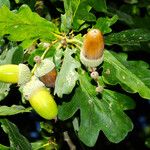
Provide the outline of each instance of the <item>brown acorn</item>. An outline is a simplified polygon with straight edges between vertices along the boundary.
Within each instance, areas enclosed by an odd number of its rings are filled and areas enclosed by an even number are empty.
[[[104,45],[104,41],[103,36],[100,30],[96,29],[91,29],[86,35],[83,42],[83,46],[81,51],[80,54],[80,59],[83,64],[88,67],[96,67],[102,63],[103,59]]]
[[[37,68],[34,73],[36,77],[38,77],[40,80],[41,81],[45,84],[46,87],[54,87],[55,85],[56,78],[57,74],[56,70],[55,65],[52,61],[48,59],[46,59],[42,60],[39,64],[36,65],[38,65]]]
[[[47,86],[45,87],[55,87],[55,84],[57,73],[55,68],[53,69],[49,72],[43,76],[42,75],[39,79]]]

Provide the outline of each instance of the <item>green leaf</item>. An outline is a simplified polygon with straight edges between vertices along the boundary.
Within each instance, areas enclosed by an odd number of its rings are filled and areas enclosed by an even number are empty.
[[[49,144],[47,145],[47,140],[38,140],[38,141],[31,143],[32,147],[32,150],[39,150],[46,147],[45,145],[44,147],[45,143],[49,148]]]
[[[89,11],[93,8],[87,3],[89,2],[85,0],[81,0],[80,5],[79,5],[74,18],[73,21],[73,28],[74,30],[78,30],[80,26],[84,23],[86,22],[84,21],[89,21],[87,22],[92,21],[96,21],[96,18],[94,14]]]
[[[58,116],[61,120],[65,120],[69,118],[74,115],[77,110],[80,110],[80,125],[78,133],[78,135],[81,141],[88,146],[94,146],[98,137],[100,131],[102,130],[103,132],[106,136],[111,142],[117,143],[124,139],[127,135],[127,133],[133,129],[133,125],[130,119],[123,111],[134,107],[133,104],[134,104],[131,98],[122,94],[112,91],[104,89],[102,93],[101,98],[97,95],[95,88],[88,80],[86,76],[82,74],[80,77],[80,87],[77,88],[70,102],[66,103],[64,103],[60,106],[59,107],[59,112]]]
[[[18,64],[22,62],[24,53],[23,54],[23,49],[20,47],[13,47],[7,51],[4,52],[4,56],[1,56],[0,61],[1,66],[3,64]]]
[[[89,7],[88,1],[84,0],[64,0],[64,2],[65,14],[61,16],[62,23],[61,24],[61,30],[65,32],[69,32],[69,30],[73,28],[73,29],[77,30],[80,26],[82,24],[86,21],[95,21],[96,18],[95,17],[92,13],[88,12],[90,11],[92,7],[90,5]]]
[[[18,4],[20,1],[21,0],[16,0],[14,1]]]
[[[126,13],[115,8],[111,8],[113,7],[109,8],[108,12],[112,15],[116,15],[120,18],[118,19],[123,22],[132,27],[133,27],[134,23],[133,18],[132,16]]]
[[[0,82],[0,102],[2,100],[7,96],[10,89],[10,85],[12,84]],[[0,56],[0,65],[5,64],[7,62],[8,54],[6,53],[6,49]]]
[[[20,133],[18,129],[15,124],[12,123],[6,119],[1,119],[0,122],[3,124],[1,125],[3,129],[5,132],[6,133],[7,133],[9,137],[10,145],[11,150],[17,150],[15,149],[22,150],[31,150],[31,146],[27,139],[22,135]]]
[[[1,144],[0,145],[0,150],[10,150],[10,148]]]
[[[109,35],[105,38],[105,43],[109,45],[115,44],[122,45],[122,46],[125,45],[131,45],[131,46],[135,45],[136,46],[140,46],[140,42],[149,41],[150,41],[150,30],[146,29],[129,29],[131,30],[127,30],[117,33],[113,33]]]
[[[50,40],[50,41],[55,39],[54,34],[53,36],[52,32],[58,32],[57,27],[53,23],[46,20],[47,19],[42,18],[37,14],[31,11],[31,9],[26,5],[22,5],[18,11],[16,12],[18,13],[10,11],[6,6],[3,6],[0,10],[0,36],[2,36],[6,34],[10,35],[8,36],[9,40],[16,41],[22,41],[32,39],[37,39],[37,38],[45,40]]]
[[[67,18],[66,14],[62,15],[61,13],[61,31],[68,33],[71,28],[72,28],[71,24],[67,19]]]
[[[115,85],[119,83],[122,87],[124,89],[128,92],[134,93],[138,92],[141,97],[148,99],[150,99],[150,74],[149,65],[146,63],[142,61],[127,61],[127,55],[122,53],[123,54],[112,53],[108,51],[105,51],[104,56],[103,74],[103,78],[106,83]]]
[[[95,24],[94,28],[97,28],[101,30],[103,34],[109,33],[113,30],[109,27],[112,25],[115,23],[116,23],[117,19],[118,21],[118,17],[119,16],[115,15],[111,18],[107,18],[109,17],[101,18],[103,17],[99,18],[96,22],[96,26]]]
[[[3,47],[5,43],[5,39],[4,41],[3,37],[0,37],[0,51],[2,46]]]
[[[150,138],[147,138],[145,142],[145,144],[149,149],[150,147]]]
[[[23,106],[19,105],[12,105],[11,107],[5,106],[0,106],[0,116],[4,116],[13,115],[20,113],[29,112],[33,109],[31,108],[24,108]]]
[[[18,64],[22,62],[23,61],[24,53],[24,49],[23,51],[22,47],[18,47],[15,49],[15,53],[14,51],[11,62],[13,64]]]
[[[31,47],[33,44],[34,46],[34,42],[35,43],[37,39],[27,39],[29,40],[24,40],[19,46],[23,48],[23,50],[24,50]]]
[[[62,25],[61,29],[64,31],[69,31],[70,30],[72,26],[73,18],[74,17],[78,7],[80,3],[80,0],[64,0],[65,15],[60,16],[62,17]]]
[[[10,89],[10,85],[12,84],[0,82],[0,102],[2,100],[7,96]]]
[[[62,49],[61,45],[58,45],[56,48],[56,49],[54,57],[54,61],[56,68],[56,70],[60,70],[62,61],[63,54],[64,52],[63,51],[63,47]]]
[[[48,123],[46,122],[40,122],[40,126],[42,130],[43,132],[43,130],[50,134],[53,133],[53,128],[52,123],[51,125],[49,121]]]
[[[126,0],[125,2],[130,4],[134,4],[138,3],[138,0]]]
[[[107,10],[106,1],[104,0],[89,0],[90,5],[97,11],[102,12],[107,12]]]
[[[30,144],[32,145],[32,150],[51,150],[58,149],[58,147],[54,142],[54,145],[51,141],[50,143],[48,139],[43,139],[45,140],[39,140]]]
[[[64,93],[65,94],[69,94],[71,92],[75,85],[78,78],[78,72],[77,74],[76,69],[80,67],[80,63],[74,59],[71,55],[76,52],[74,51],[76,50],[73,50],[68,48],[65,50],[63,63],[60,71],[57,76],[55,85],[55,89],[54,94],[56,94],[60,97],[62,97]]]
[[[146,28],[150,29],[150,25],[149,27],[150,21],[150,16],[146,16],[142,17],[144,16],[141,17],[137,16],[136,18],[136,16],[133,18],[134,24],[135,27],[133,28]]]
[[[0,8],[4,5],[6,5],[9,9],[10,7],[10,1],[8,0],[0,0]]]

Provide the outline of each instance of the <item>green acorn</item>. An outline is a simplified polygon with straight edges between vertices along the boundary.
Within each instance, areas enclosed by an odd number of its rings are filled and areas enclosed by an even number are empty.
[[[0,68],[0,80],[1,82],[12,83],[18,83],[18,85],[22,85],[26,83],[30,80],[31,76],[31,73],[29,67],[24,64],[18,64],[20,65],[12,64],[4,64],[6,65],[1,65]]]
[[[55,119],[58,113],[58,109],[54,99],[47,88],[45,86],[39,79],[34,76],[33,76],[31,81],[26,84],[23,88],[23,95],[25,98],[25,99],[29,100],[29,102],[35,111],[42,117],[48,120]]]

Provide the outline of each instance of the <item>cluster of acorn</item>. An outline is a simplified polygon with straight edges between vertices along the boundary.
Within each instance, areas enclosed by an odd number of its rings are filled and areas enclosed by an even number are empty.
[[[57,73],[55,67],[55,65],[49,58],[42,60],[38,57],[35,57],[36,65],[37,65],[33,75],[31,78],[31,74],[30,70],[27,65],[23,64],[15,65],[16,64],[11,64],[1,65],[0,68],[0,80],[1,82],[12,83],[16,83],[22,88],[22,92],[25,99],[29,100],[29,102],[35,111],[42,117],[49,120],[53,119],[57,116],[58,110],[57,105],[55,101],[50,93],[48,89],[50,87],[54,87]],[[101,33],[98,29],[92,29],[87,33],[83,42],[83,47],[80,53],[80,59],[83,64],[88,67],[96,67],[102,63],[103,59],[103,54],[104,44],[103,37]]]
[[[16,83],[21,87],[23,96],[27,100],[29,100],[29,102],[35,111],[42,117],[49,120],[52,119],[53,119],[57,116],[58,110],[57,106],[54,100],[47,87],[46,86],[50,87],[54,86],[56,77],[56,72],[54,63],[48,59],[43,59],[45,60],[41,60],[41,62],[37,64],[37,68],[35,71],[33,76],[31,78],[31,74],[30,70],[27,65],[23,64],[15,65],[16,64],[11,64],[1,65],[0,68],[0,81],[3,82],[12,83]],[[48,77],[49,81],[48,82],[45,80],[46,76],[50,76]],[[47,85],[43,84],[45,83],[50,83]]]

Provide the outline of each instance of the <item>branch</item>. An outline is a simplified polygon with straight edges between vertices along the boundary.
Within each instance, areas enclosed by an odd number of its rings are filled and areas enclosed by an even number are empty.
[[[76,147],[73,143],[69,136],[68,132],[66,131],[63,133],[64,137],[64,141],[66,141],[70,149],[71,150],[76,150]]]

